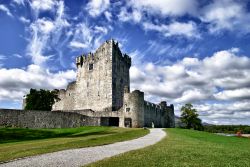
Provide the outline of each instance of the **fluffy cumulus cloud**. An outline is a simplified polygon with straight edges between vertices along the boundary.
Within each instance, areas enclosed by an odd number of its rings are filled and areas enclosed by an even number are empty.
[[[28,92],[30,88],[43,89],[56,89],[65,88],[68,83],[69,82],[75,79],[75,71],[71,70],[64,71],[60,71],[56,73],[52,73],[48,70],[46,70],[37,65],[32,64],[34,65],[30,65],[25,69],[6,69],[4,68],[0,69],[0,101],[6,100],[10,100],[21,101],[22,97]]]
[[[237,49],[231,49],[214,53],[212,56],[203,59],[193,58],[189,58],[187,57],[176,63],[171,65],[161,66],[150,63],[148,63],[141,65],[133,66],[130,71],[132,86],[135,89],[140,89],[146,92],[146,95],[149,94],[159,97],[167,97],[167,101],[177,104],[182,104],[190,102],[196,104],[204,103],[204,105],[198,105],[198,109],[203,112],[202,117],[208,119],[215,113],[221,115],[237,114],[238,111],[246,110],[250,112],[249,108],[250,90],[249,86],[250,84],[250,79],[249,75],[250,71],[250,58],[245,56],[240,56],[233,52]],[[224,106],[220,109],[224,113],[216,113],[219,106]],[[212,103],[207,103],[210,101],[216,101],[217,105]],[[234,104],[230,107],[225,105],[230,103]],[[204,108],[207,108],[205,115],[204,113]],[[213,108],[209,108],[210,104]],[[241,103],[245,105],[240,105]]]
[[[249,124],[250,118],[249,119],[250,113],[250,100],[242,100],[238,101],[238,100],[233,102],[227,103],[207,103],[195,105],[195,107],[199,110],[200,116],[203,120],[204,121],[209,122],[215,124]]]
[[[219,1],[214,1],[208,5],[203,7],[201,11],[201,20],[207,23],[209,23],[209,28],[210,32],[214,33],[215,32],[220,32],[220,30],[229,30],[231,31],[236,30],[240,30],[244,32],[249,32],[249,28],[250,28],[248,23],[250,20],[250,13],[247,12],[246,3],[247,2],[241,1],[226,0],[223,0]]]

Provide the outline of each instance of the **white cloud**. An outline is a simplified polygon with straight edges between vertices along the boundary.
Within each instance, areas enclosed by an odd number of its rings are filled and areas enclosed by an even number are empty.
[[[248,100],[240,100],[242,101],[238,101],[227,103],[209,103],[197,104],[193,106],[199,111],[199,114],[203,121],[210,123],[219,124],[249,124],[250,118],[249,119],[250,109],[250,101]]]
[[[100,43],[104,41],[103,38],[108,32],[109,31],[106,27],[97,25],[93,26],[88,25],[88,23],[82,22],[83,23],[79,23],[74,27],[73,32],[73,38],[69,44],[69,47],[72,49],[77,49],[82,48],[87,49],[84,51],[92,51],[96,49],[102,44]]]
[[[210,123],[225,124],[225,123],[232,124],[249,124],[250,118],[248,117],[250,113],[250,91],[249,87],[250,83],[250,58],[245,56],[239,56],[238,53],[239,49],[234,48],[234,49],[219,51],[208,57],[202,59],[187,57],[173,64],[163,65],[158,65],[151,63],[138,63],[131,67],[130,71],[131,89],[139,89],[145,92],[146,99],[157,103],[161,100],[165,100],[169,103],[174,103],[177,115],[180,115],[180,107],[184,104],[189,102],[193,103],[203,121]],[[141,55],[138,51],[135,55]]]
[[[34,10],[39,12],[40,11],[46,11],[54,9],[54,8],[57,3],[57,1],[51,0],[32,0],[30,3],[31,8]]]
[[[7,58],[5,55],[0,54],[0,60],[3,60]]]
[[[27,47],[27,55],[29,55],[32,59],[33,62],[38,65],[42,65],[52,56],[47,56],[43,55],[45,48],[46,48],[50,33],[51,33],[54,28],[54,25],[52,21],[51,20],[43,19],[38,19],[36,22],[31,24],[30,27],[30,28],[32,32],[32,37],[31,41]]]
[[[7,100],[14,100],[21,101],[23,96],[24,95],[28,92],[30,88],[43,89],[56,89],[65,88],[70,81],[75,80],[75,71],[71,70],[64,71],[60,71],[56,73],[51,73],[51,72],[40,67],[36,65],[29,65],[26,70],[20,69],[6,69],[4,68],[0,69],[0,101]]]
[[[104,34],[104,35],[108,33],[108,29],[104,27],[99,26],[95,26],[94,28],[97,33],[99,33],[99,32]]]
[[[1,4],[0,5],[0,11],[1,11],[5,12],[8,16],[13,17],[12,13],[10,11],[5,5]]]
[[[174,36],[181,36],[189,38],[198,38],[200,37],[197,26],[196,25],[194,22],[190,21],[186,23],[178,22],[177,23],[176,21],[169,24],[163,24],[159,25],[148,22],[144,22],[143,24],[143,28],[147,31],[147,30],[151,30],[156,31],[162,34],[167,37]]]
[[[243,88],[250,85],[250,78],[248,74],[250,73],[250,58],[243,56],[238,56],[229,50],[217,52],[210,57],[207,57],[201,60],[194,58],[186,58],[174,64],[162,66],[150,63],[140,64],[136,64],[136,66],[131,68],[131,86],[134,88],[139,89],[156,96],[165,97],[174,102],[196,102],[202,100],[213,100],[216,98],[220,100],[243,99],[249,99],[249,92],[248,88]]]
[[[131,89],[139,89],[145,92],[146,99],[157,103],[161,100],[165,100],[169,103],[174,103],[175,107],[175,114],[180,115],[180,107],[189,102],[193,103],[195,108],[199,111],[200,118],[205,122],[217,124],[249,124],[250,104],[250,87],[250,57],[242,56],[237,55],[239,49],[230,49],[217,52],[210,56],[202,59],[187,57],[171,65],[157,65],[152,63],[136,64],[130,68]]]
[[[127,8],[125,7],[123,7],[118,15],[118,19],[123,22],[127,22],[132,21],[135,23],[139,23],[141,21],[142,17],[142,16],[141,12],[136,9],[133,9],[132,12],[129,12]]]
[[[83,23],[78,23],[80,24],[77,24],[74,32],[74,36],[72,41],[70,42],[70,46],[76,48],[74,47],[78,48],[80,47],[78,46],[83,46],[79,48],[84,48],[82,47],[86,48],[91,46],[92,45],[93,35],[94,37],[93,30],[90,29],[87,24]],[[78,47],[76,47],[77,45]]]
[[[88,46],[89,45],[76,41],[71,41],[69,45],[70,47],[75,48],[87,48]]]
[[[245,5],[246,2],[241,1],[225,0],[221,0],[219,1],[214,1],[208,5],[201,9],[201,17],[200,17],[203,22],[209,23],[209,31],[212,33],[217,33],[221,31],[222,30],[228,30],[230,31],[239,30],[243,32],[249,32],[250,27],[248,23],[249,23],[250,19],[250,15],[247,11],[246,4]]]
[[[165,35],[167,36],[178,35],[189,37],[199,37],[197,28],[195,23],[191,21],[187,23],[174,22],[169,25],[168,24],[168,29]]]
[[[17,58],[20,58],[24,57],[19,54],[16,53],[12,55]]]
[[[19,5],[24,5],[25,4],[25,0],[14,0],[12,1]]]
[[[1,61],[6,59],[7,57],[4,55],[0,54],[0,67],[4,66],[3,65],[3,63]]]
[[[214,95],[216,99],[222,100],[241,99],[250,99],[250,89],[248,88],[238,88],[240,89],[228,90],[222,91]]]
[[[57,49],[64,43],[60,40],[62,35],[64,35],[62,31],[71,25],[68,22],[64,13],[64,5],[63,1],[49,1],[45,3],[43,7],[41,6],[36,8],[36,3],[37,4],[42,3],[40,2],[32,1],[32,3],[35,3],[35,6],[32,7],[36,10],[48,10],[53,8],[51,7],[55,7],[54,10],[56,10],[55,14],[54,19],[50,19],[45,17],[35,19],[35,21],[30,24],[30,34],[31,32],[30,42],[27,46],[27,55],[31,57],[32,58],[32,62],[37,65],[45,65],[46,63],[53,55],[47,54],[47,53],[53,46],[53,49],[58,50],[59,53],[61,49]]]
[[[108,0],[91,0],[87,5],[86,9],[92,17],[94,17],[98,16],[107,10],[110,4],[110,1]]]
[[[25,23],[30,23],[30,20],[22,16],[18,19],[22,22]]]
[[[112,16],[111,12],[105,11],[104,14],[107,20],[110,22],[112,21]]]
[[[36,29],[43,34],[46,35],[50,33],[54,30],[55,26],[52,20],[43,18],[42,19],[38,19],[36,22],[31,25],[31,26],[33,30]]]
[[[196,13],[197,7],[197,2],[194,0],[184,0],[186,1],[180,0],[152,0],[131,0],[129,3],[132,8],[135,8],[141,11],[144,11],[150,14],[159,14],[163,16],[181,16],[185,14],[189,14],[194,15],[192,14]]]
[[[209,98],[209,95],[207,91],[204,91],[200,89],[195,89],[195,88],[191,90],[188,90],[184,91],[181,97],[174,100],[175,103],[181,103],[189,101],[193,102],[194,101],[205,100]]]

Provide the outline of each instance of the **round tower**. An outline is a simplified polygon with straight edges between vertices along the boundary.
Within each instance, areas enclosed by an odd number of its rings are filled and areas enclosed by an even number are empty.
[[[138,91],[140,90],[136,90],[130,93],[125,93],[124,96],[124,120],[125,128],[129,123],[125,121],[130,119],[131,122],[130,127],[134,127],[135,128],[144,126],[144,92]]]

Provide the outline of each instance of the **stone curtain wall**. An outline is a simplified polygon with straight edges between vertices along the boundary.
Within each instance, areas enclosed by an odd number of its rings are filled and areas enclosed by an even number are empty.
[[[100,124],[100,118],[98,117],[90,117],[76,113],[71,112],[51,111],[32,111],[20,110],[4,109],[0,109],[0,126],[11,126],[15,127],[32,128],[67,128],[85,126],[99,126]]]

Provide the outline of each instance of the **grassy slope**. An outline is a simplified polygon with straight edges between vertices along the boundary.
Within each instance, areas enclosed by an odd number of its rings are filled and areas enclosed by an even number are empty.
[[[186,167],[238,167],[250,167],[250,140],[247,138],[242,138],[219,136],[214,134],[203,132],[189,130],[179,129],[167,129],[168,136],[160,142],[155,145],[139,150],[132,151],[112,158],[106,159],[90,165],[91,166],[107,166],[111,167],[122,166],[146,166],[153,167],[151,166]]]
[[[149,131],[148,130],[138,129],[117,128],[105,127],[83,127],[79,128],[55,129],[31,129],[9,128],[0,128],[0,162],[22,157],[63,150],[65,149],[86,147],[93,146],[108,144],[115,142],[133,139],[146,135]]]

